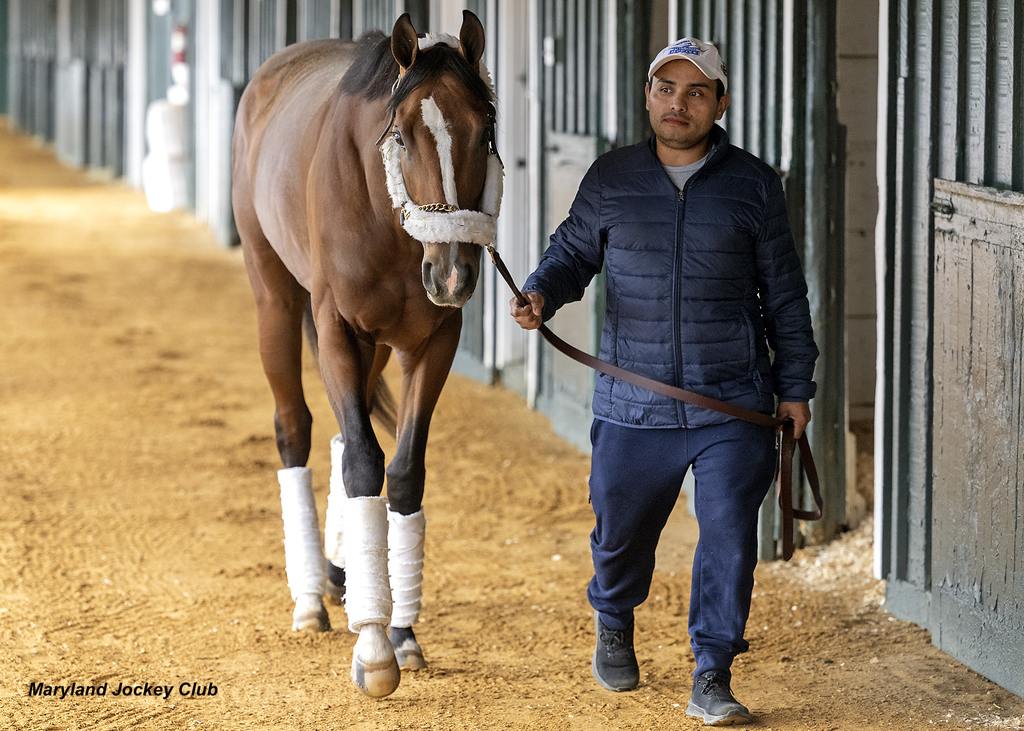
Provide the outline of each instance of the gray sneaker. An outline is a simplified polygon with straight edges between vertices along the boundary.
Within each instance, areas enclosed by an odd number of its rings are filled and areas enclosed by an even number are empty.
[[[592,660],[592,674],[596,681],[605,689],[617,692],[633,690],[639,685],[639,669],[633,646],[633,625],[626,630],[613,630],[606,627],[601,623],[599,616],[595,611],[595,622],[596,644]]]
[[[753,717],[747,708],[737,701],[730,688],[730,674],[723,671],[709,670],[695,678],[690,701],[685,715],[702,719],[707,726],[725,726],[753,722]]]

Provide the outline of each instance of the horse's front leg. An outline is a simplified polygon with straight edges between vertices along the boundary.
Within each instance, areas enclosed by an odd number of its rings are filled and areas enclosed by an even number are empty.
[[[351,678],[358,688],[372,697],[383,697],[395,691],[400,681],[400,673],[387,631],[392,609],[387,556],[388,524],[385,498],[381,497],[384,475],[384,454],[371,427],[365,387],[369,365],[350,326],[339,316],[330,297],[325,297],[326,302],[317,308],[316,322],[319,338],[319,363],[329,399],[345,439],[345,447],[342,459],[342,475],[347,496],[343,520],[346,579],[346,610],[350,630],[359,635],[353,651]]]
[[[393,604],[390,635],[400,667],[407,670],[422,669],[426,664],[422,649],[416,639],[412,626],[418,621],[422,597],[425,521],[422,505],[425,477],[425,454],[431,417],[454,358],[461,329],[461,311],[455,311],[445,319],[428,341],[414,353],[397,353],[404,375],[396,454],[387,468],[387,480],[389,536],[389,567]]]

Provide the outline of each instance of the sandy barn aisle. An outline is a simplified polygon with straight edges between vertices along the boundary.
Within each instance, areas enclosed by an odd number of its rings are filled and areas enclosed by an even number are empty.
[[[396,695],[377,703],[357,694],[347,680],[352,636],[340,629],[318,636],[292,634],[284,571],[270,396],[258,363],[253,308],[238,251],[222,251],[189,215],[151,215],[138,192],[63,168],[26,138],[0,131],[0,501],[0,726],[8,728],[106,728],[614,729],[696,727],[684,714],[692,665],[686,634],[690,558],[697,529],[681,505],[672,518],[650,601],[637,613],[643,686],[635,693],[614,695],[599,689],[590,677],[591,617],[582,591],[589,576],[587,458],[552,435],[543,416],[527,410],[518,397],[453,375],[435,416],[428,459],[426,597],[419,633],[432,666],[404,679]],[[734,688],[761,718],[758,728],[801,729],[1022,727],[1024,704],[931,647],[925,631],[890,619],[879,607],[881,587],[870,578],[869,526],[821,553],[802,552],[793,566],[760,566],[749,632],[752,651],[738,660]],[[32,682],[171,685],[171,697],[28,697]],[[326,499],[328,440],[335,430],[315,369],[307,362],[307,384],[315,420],[312,464],[321,512]],[[206,696],[182,697],[178,685],[194,682]],[[334,627],[344,627],[342,611],[331,608]]]

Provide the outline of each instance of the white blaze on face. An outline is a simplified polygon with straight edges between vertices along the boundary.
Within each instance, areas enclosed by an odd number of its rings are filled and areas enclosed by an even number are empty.
[[[421,101],[422,117],[424,122],[435,138],[442,177],[443,188],[447,204],[458,207],[457,194],[452,154],[452,143],[447,123],[437,104],[432,97],[427,97]]]

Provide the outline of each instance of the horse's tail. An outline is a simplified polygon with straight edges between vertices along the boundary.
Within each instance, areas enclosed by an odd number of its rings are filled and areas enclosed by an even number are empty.
[[[387,433],[397,438],[397,412],[396,403],[392,392],[383,376],[382,372],[391,354],[391,348],[384,345],[377,345],[372,370],[371,381],[369,385],[369,403],[371,419],[382,429]]]
[[[387,433],[397,438],[397,411],[394,396],[382,375],[378,380],[374,390],[373,399],[370,405],[371,411],[371,417],[377,425]]]
[[[377,426],[392,436],[397,436],[397,408],[393,394],[383,376],[382,372],[391,354],[391,347],[379,344],[375,351],[368,387],[368,398],[371,418]],[[311,299],[307,298],[302,327],[314,359],[318,359],[318,337],[312,312]]]
[[[305,335],[314,360],[318,360],[318,337],[312,311],[311,299],[311,295],[307,295],[306,304],[303,316],[302,328]]]

